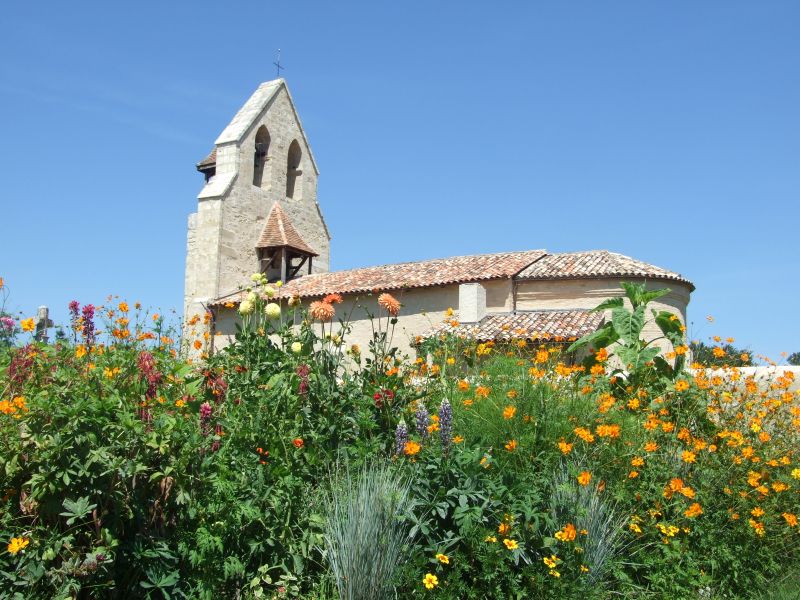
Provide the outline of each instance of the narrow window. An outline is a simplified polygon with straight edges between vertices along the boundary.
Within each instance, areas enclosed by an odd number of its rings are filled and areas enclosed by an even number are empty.
[[[295,197],[296,193],[301,191],[297,187],[297,179],[302,173],[300,167],[302,159],[302,152],[297,141],[293,140],[289,148],[287,166],[286,189],[286,197],[291,199]]]
[[[253,185],[258,187],[262,186],[270,141],[270,137],[266,127],[262,125],[258,130],[256,134],[253,164]]]

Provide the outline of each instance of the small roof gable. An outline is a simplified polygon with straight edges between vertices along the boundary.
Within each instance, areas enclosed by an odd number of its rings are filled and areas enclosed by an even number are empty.
[[[598,329],[603,322],[603,314],[586,310],[573,309],[575,310],[546,310],[486,315],[478,324],[461,324],[454,326],[448,321],[438,324],[423,334],[423,338],[433,337],[443,334],[450,333],[462,338],[478,341],[504,341],[518,339],[562,341],[573,341]]]
[[[604,250],[549,254],[529,266],[518,275],[516,279],[525,280],[596,278],[603,277],[633,277],[651,279],[672,280],[687,284],[694,290],[694,285],[680,274],[632,258],[624,255]]]
[[[291,221],[282,208],[279,202],[276,201],[273,205],[264,228],[255,248],[265,248],[288,247],[292,248],[306,254],[314,256],[319,256],[304,240],[294,227]]]
[[[216,166],[216,156],[217,152],[215,146],[211,151],[205,158],[196,164],[197,171],[204,171]]]

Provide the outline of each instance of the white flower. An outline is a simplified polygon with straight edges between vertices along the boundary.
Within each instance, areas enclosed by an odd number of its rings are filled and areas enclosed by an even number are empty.
[[[250,278],[252,282],[256,283],[260,282],[262,277],[261,274],[257,273],[253,273]]]
[[[271,286],[266,286],[263,290],[267,297],[272,298],[275,294],[275,289]]]
[[[256,302],[257,297],[256,293],[251,291],[252,292],[249,292],[246,298],[246,300],[252,304]]]
[[[246,300],[242,301],[239,307],[239,313],[243,315],[248,315],[252,312],[254,307],[252,302],[246,299]]]
[[[265,312],[268,317],[272,319],[276,319],[280,317],[281,313],[281,309],[279,304],[273,302],[269,302],[265,308]]]
[[[299,354],[302,350],[302,344],[298,341],[296,341],[291,344],[291,351],[296,354]]]

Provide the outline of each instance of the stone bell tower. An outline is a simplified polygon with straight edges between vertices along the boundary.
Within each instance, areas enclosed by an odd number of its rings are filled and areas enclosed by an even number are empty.
[[[211,153],[196,166],[205,177],[205,184],[198,196],[198,209],[188,219],[187,253],[185,277],[184,319],[205,312],[208,302],[247,286],[251,274],[264,271],[271,281],[328,271],[330,236],[317,201],[318,168],[285,81],[278,79],[261,84],[218,137]]]

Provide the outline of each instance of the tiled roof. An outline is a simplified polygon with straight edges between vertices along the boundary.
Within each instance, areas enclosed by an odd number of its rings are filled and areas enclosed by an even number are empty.
[[[609,277],[630,277],[671,280],[677,281],[688,284],[694,290],[693,284],[678,273],[667,270],[632,258],[624,255],[602,250],[593,251],[549,254],[526,268],[516,278],[521,279],[563,279]]]
[[[298,295],[302,297],[315,297],[333,293],[349,294],[438,286],[451,284],[511,278],[531,263],[545,255],[543,250],[464,256],[379,266],[350,270],[308,275],[288,282],[282,289],[283,295]],[[238,302],[242,294],[234,293],[213,301],[211,305],[219,305],[228,302]]]
[[[204,159],[197,163],[196,168],[201,171],[208,169],[216,165],[216,155],[217,151],[215,147]]]
[[[318,256],[318,253],[308,246],[301,236],[294,227],[291,221],[282,208],[279,202],[275,201],[268,217],[266,224],[256,245],[256,248],[268,248],[283,247],[287,246],[313,256]]]
[[[438,325],[425,332],[422,337],[431,337],[448,332],[464,338],[479,341],[520,339],[547,339],[562,338],[566,340],[579,338],[598,329],[603,321],[602,313],[585,310],[548,310],[487,315],[478,324],[460,324],[454,328],[448,321]]]

